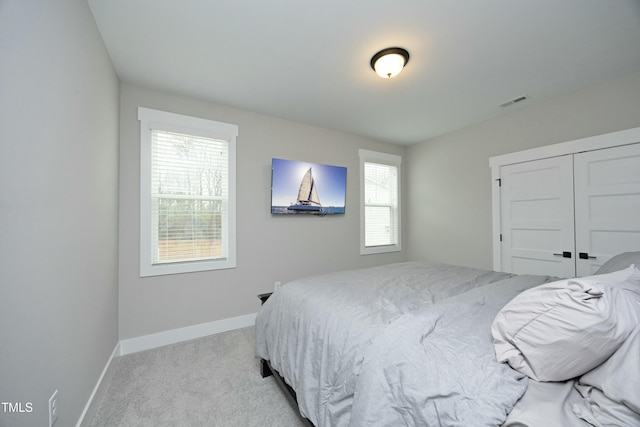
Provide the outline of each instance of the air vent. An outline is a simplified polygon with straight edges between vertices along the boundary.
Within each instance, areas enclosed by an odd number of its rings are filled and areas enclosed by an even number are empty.
[[[503,108],[504,108],[524,101],[530,98],[528,97],[530,96],[524,95],[519,97],[518,97],[504,103],[499,106]]]

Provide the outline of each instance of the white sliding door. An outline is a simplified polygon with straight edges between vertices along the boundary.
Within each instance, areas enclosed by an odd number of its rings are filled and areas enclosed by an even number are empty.
[[[575,206],[576,238],[577,276],[590,275],[612,256],[621,252],[639,250],[640,246],[640,144],[629,145],[575,154]]]
[[[501,232],[501,265],[503,271],[519,274],[545,274],[563,277],[571,277],[575,275],[573,196],[573,163],[571,155],[508,165],[500,167],[501,184],[500,188]]]

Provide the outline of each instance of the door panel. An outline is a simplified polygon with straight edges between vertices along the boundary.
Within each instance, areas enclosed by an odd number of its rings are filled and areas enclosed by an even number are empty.
[[[575,275],[573,201],[573,164],[571,155],[504,166],[500,168],[501,185],[500,189],[502,248],[502,270],[518,274],[545,274],[563,277],[571,277]],[[562,252],[571,252],[572,258],[566,258],[562,256]]]
[[[608,259],[620,252],[640,250],[640,144],[623,146],[576,154],[574,158],[575,182],[576,252],[587,254],[587,259],[577,259],[577,275],[582,276],[591,274]]]

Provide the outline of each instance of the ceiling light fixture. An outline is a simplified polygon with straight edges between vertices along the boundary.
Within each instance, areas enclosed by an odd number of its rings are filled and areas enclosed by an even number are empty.
[[[385,78],[391,78],[400,73],[409,60],[409,54],[407,50],[399,47],[390,47],[392,48],[387,48],[380,51],[373,56],[370,62],[371,66],[380,77]]]

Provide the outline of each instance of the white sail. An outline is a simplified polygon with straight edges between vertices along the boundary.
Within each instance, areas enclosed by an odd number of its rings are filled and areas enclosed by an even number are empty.
[[[295,210],[306,210],[321,211],[322,209],[314,180],[312,174],[311,168],[310,167],[303,177],[300,186],[297,198],[297,203],[289,207],[288,209]]]
[[[308,204],[306,203],[320,205],[320,202],[314,180],[312,176],[311,167],[303,177],[298,194],[297,200],[301,203]]]
[[[309,201],[311,204],[315,204],[319,206],[321,205],[317,192],[317,188],[313,179],[312,177],[312,179],[311,192],[309,197]]]

